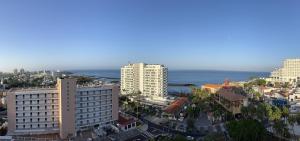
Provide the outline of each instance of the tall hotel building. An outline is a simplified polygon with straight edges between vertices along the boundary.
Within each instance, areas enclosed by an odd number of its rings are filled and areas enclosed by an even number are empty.
[[[300,59],[286,59],[284,62],[283,67],[276,70],[272,72],[270,77],[271,81],[276,82],[287,82],[291,83],[300,82]]]
[[[125,94],[140,93],[144,96],[154,99],[160,99],[164,98],[167,94],[167,87],[168,83],[167,81],[168,69],[163,65],[156,65],[150,64],[138,63],[136,64],[130,64],[122,67],[121,70],[121,94]]]
[[[118,119],[118,101],[119,87],[111,85],[106,86],[84,87],[77,86],[75,79],[69,78],[62,79],[58,79],[56,88],[19,89],[13,89],[9,91],[7,95],[8,107],[8,135],[27,135],[50,134],[59,134],[62,139],[76,136],[76,132],[91,127],[99,125],[100,127],[112,123]]]

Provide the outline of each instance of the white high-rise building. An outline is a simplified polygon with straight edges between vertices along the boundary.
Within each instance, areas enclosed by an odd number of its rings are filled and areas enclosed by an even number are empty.
[[[292,83],[299,82],[300,80],[300,59],[286,59],[282,68],[276,69],[275,71],[271,72],[271,77],[270,75],[271,81],[276,82],[287,82]]]
[[[149,97],[155,99],[164,98],[167,94],[167,87],[168,83],[167,80],[168,70],[164,65],[148,64],[140,63],[136,63],[138,64],[129,64],[121,68],[121,94],[127,94],[140,93],[144,96]]]

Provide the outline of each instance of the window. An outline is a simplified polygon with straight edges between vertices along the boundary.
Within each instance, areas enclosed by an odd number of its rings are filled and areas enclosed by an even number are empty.
[[[46,129],[47,128],[47,124],[45,124]]]
[[[38,124],[38,129],[40,126],[40,124]]]

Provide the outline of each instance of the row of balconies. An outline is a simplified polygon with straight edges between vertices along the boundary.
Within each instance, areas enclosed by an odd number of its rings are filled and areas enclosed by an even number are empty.
[[[112,104],[112,99],[108,99],[110,100],[104,100],[100,102],[99,101],[95,102],[97,101],[84,102],[80,102],[78,103],[77,101],[76,107],[80,108],[81,107],[89,107],[100,106]]]
[[[59,128],[59,125],[56,123],[52,123],[54,124],[17,124],[16,127],[17,130],[28,129],[43,129],[47,128],[47,129],[51,128],[56,129],[54,128]]]
[[[85,120],[85,124],[89,122],[87,121],[94,121],[95,120],[97,122],[104,122],[105,120],[105,122],[112,119],[112,115],[110,114],[107,115],[99,117],[90,117],[86,118],[88,117],[84,118],[80,118],[82,117],[76,118],[76,123],[80,123],[81,121],[84,122]]]
[[[18,118],[23,117],[52,117],[59,116],[59,111],[45,112],[33,112],[29,111],[31,112],[16,113],[16,117]]]
[[[92,100],[96,101],[110,99],[113,97],[110,95],[108,96],[100,96],[94,97],[96,96],[92,97],[76,97],[76,101],[82,101],[80,102],[85,101],[91,101]]]
[[[28,106],[24,105],[26,106],[18,106],[16,107],[16,111],[57,111],[59,110],[59,106],[57,105],[41,106]]]
[[[92,113],[98,113],[104,111],[112,110],[112,105],[110,105],[110,106],[102,108],[103,107],[99,108],[79,108],[76,110],[76,114]]]
[[[38,99],[45,98],[43,99],[48,98],[53,99],[54,98],[58,98],[58,94],[24,94],[22,95],[16,95],[16,99],[18,100],[23,99]]]
[[[57,99],[53,99],[51,100],[24,100],[16,101],[16,105],[30,105],[45,104],[58,104],[59,100]]]
[[[38,118],[17,118],[16,121],[17,124],[21,123],[25,124],[26,123],[58,123],[59,121],[58,117],[42,117],[44,118],[40,117],[36,117]]]
[[[110,122],[112,121],[112,116],[110,116],[102,118],[98,119],[100,118],[96,118],[85,120],[79,120],[76,122],[76,126],[78,127],[83,126],[94,126],[96,124]]]
[[[107,94],[111,94],[112,92],[111,88],[110,90],[103,90],[89,91],[83,91],[77,92],[77,95],[84,96],[90,95],[88,96],[93,95]]]

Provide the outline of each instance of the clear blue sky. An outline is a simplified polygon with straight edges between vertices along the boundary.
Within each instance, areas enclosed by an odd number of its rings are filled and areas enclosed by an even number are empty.
[[[284,58],[300,58],[300,0],[294,0],[172,0],[17,0],[1,0],[0,5],[0,71],[10,71],[14,68],[21,68],[38,70],[43,69],[116,69],[129,62],[141,62],[165,64],[171,69],[200,69],[223,70],[264,71],[269,71],[281,65]]]

